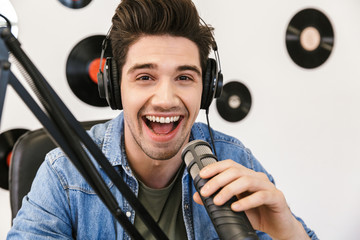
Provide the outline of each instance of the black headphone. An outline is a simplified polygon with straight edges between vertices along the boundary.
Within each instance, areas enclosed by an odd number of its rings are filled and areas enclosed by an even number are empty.
[[[100,64],[99,71],[97,75],[98,81],[98,88],[100,97],[106,99],[110,107],[115,110],[117,109],[120,110],[123,108],[121,100],[120,82],[120,78],[117,64],[115,60],[111,57],[107,57],[104,66],[104,70],[101,69],[103,57],[109,41],[111,28],[102,43],[102,49],[100,59]],[[219,56],[216,43],[213,37],[213,44],[212,48],[215,55],[215,59],[211,58],[208,58],[206,68],[203,72],[202,80],[203,82],[203,88],[200,108],[208,111],[209,106],[214,98],[218,98],[221,94],[223,85],[223,76],[221,72],[221,68]]]

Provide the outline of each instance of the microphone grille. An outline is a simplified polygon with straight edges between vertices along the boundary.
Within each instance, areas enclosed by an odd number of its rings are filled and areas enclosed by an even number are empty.
[[[213,154],[209,146],[208,145],[204,145],[203,144],[195,146],[195,150],[196,154],[200,155],[209,154]]]
[[[183,160],[184,160],[186,165],[188,166],[191,162],[192,161],[194,160],[194,155],[193,157],[192,151],[188,150],[190,151],[185,151],[186,149],[186,147],[182,154],[183,156]]]
[[[195,179],[195,177],[199,174],[200,170],[197,164],[193,164],[191,168],[189,169],[191,177],[194,179]]]
[[[215,158],[211,157],[208,157],[201,159],[201,163],[202,161],[203,166],[202,168],[206,166],[216,162]]]
[[[188,167],[190,174],[191,175],[193,179],[197,176],[200,170],[204,167],[208,165],[216,162],[216,158],[214,157],[210,147],[208,143],[204,141],[200,140],[195,140],[193,141],[188,143],[185,147],[182,153],[182,157]],[[195,160],[198,159],[197,161]]]

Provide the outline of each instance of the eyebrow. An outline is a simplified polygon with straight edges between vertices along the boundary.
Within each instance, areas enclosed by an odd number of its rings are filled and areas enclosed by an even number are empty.
[[[177,71],[183,71],[188,70],[193,71],[199,75],[200,76],[201,76],[201,72],[199,68],[197,66],[193,65],[181,65],[183,66],[179,66],[177,69]]]
[[[158,65],[150,63],[145,63],[143,64],[136,64],[130,68],[127,72],[128,74],[132,73],[137,70],[140,69],[156,69]],[[188,70],[193,71],[199,75],[200,76],[201,76],[201,72],[199,68],[197,66],[193,65],[182,65],[177,68],[177,71],[184,71]]]
[[[149,63],[145,63],[143,64],[136,64],[130,68],[127,72],[128,74],[132,73],[137,70],[140,69],[155,69],[156,67],[156,65],[154,64]]]

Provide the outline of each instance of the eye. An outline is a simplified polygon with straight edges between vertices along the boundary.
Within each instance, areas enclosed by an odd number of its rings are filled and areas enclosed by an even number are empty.
[[[192,78],[188,76],[182,75],[183,76],[179,76],[178,79],[182,81],[191,81],[192,79]]]
[[[135,79],[137,80],[141,80],[146,81],[151,80],[151,77],[147,75],[142,75],[144,76],[140,76]]]

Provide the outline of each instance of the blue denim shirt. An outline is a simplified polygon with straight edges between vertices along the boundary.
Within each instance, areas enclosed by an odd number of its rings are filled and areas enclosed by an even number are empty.
[[[8,235],[8,239],[131,239],[114,218],[92,189],[60,149],[56,149],[47,154],[45,161],[41,166],[33,183],[31,190],[23,200],[22,207],[13,222],[13,226]],[[101,149],[110,162],[117,170],[131,189],[138,194],[138,183],[130,168],[124,150],[123,135],[123,113],[118,117],[104,124],[95,125],[89,132],[90,135]],[[218,239],[217,234],[204,207],[195,203],[192,199],[195,189],[191,178],[186,170],[182,177],[182,208],[188,239]],[[218,132],[214,132],[214,137],[218,160],[231,159],[248,168],[266,173],[271,181],[274,182],[273,178],[265,170],[248,149],[246,149],[240,141],[234,138]],[[109,188],[116,198],[120,207],[126,214],[133,223],[136,215],[128,202],[122,196],[100,167],[94,162]],[[194,123],[191,132],[191,139],[199,139],[210,142],[210,138],[207,125],[200,123]],[[317,239],[315,233],[307,227],[302,220],[298,218],[311,238]],[[272,239],[266,234],[258,231],[259,239]]]

